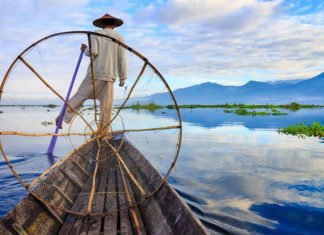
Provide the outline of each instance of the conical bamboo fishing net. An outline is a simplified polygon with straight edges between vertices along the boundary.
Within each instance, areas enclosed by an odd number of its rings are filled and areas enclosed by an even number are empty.
[[[59,100],[76,113],[68,128],[64,128],[58,135],[46,128],[33,132],[33,127],[29,125],[20,125],[12,121],[12,126],[1,127],[0,136],[0,148],[3,156],[13,174],[32,196],[42,203],[58,211],[83,216],[101,216],[111,214],[128,209],[135,214],[134,207],[151,197],[163,186],[171,172],[177,160],[181,144],[182,127],[179,110],[175,99],[166,81],[158,70],[152,65],[148,59],[122,42],[108,36],[86,31],[73,31],[54,34],[46,37],[36,42],[20,53],[12,63],[3,79],[0,89],[0,102],[5,105],[8,97],[16,95],[18,100],[24,94],[32,94],[35,100],[40,100],[44,96]],[[81,43],[88,44],[90,55],[92,55],[91,37],[99,37],[117,44],[127,52],[129,70],[128,86],[127,90],[119,90],[119,104],[114,109],[113,115],[109,123],[99,123],[98,118],[99,111],[95,86],[93,86],[93,103],[83,108],[79,111],[74,109],[65,98],[66,89],[73,69],[75,56]],[[58,136],[61,142],[70,142],[72,147],[71,151],[60,156],[48,167],[44,168],[46,156],[38,156],[32,169],[27,170],[16,161],[12,161],[13,155],[8,143],[20,139],[16,143],[18,148],[21,143],[33,145],[36,139],[46,138],[46,141],[37,142],[46,150],[50,137],[54,135]],[[156,110],[154,104],[141,114],[141,121],[136,114],[137,105],[131,107],[133,101],[139,102],[143,96],[157,93],[163,94],[171,108]],[[92,84],[96,82],[93,67],[94,56],[90,56],[89,61],[83,61],[78,76],[84,76],[85,70],[89,63],[92,75]],[[111,140],[106,140],[102,131],[108,124],[113,127],[112,134],[116,137]],[[155,119],[150,115],[155,111]],[[31,87],[38,88],[31,91]]]

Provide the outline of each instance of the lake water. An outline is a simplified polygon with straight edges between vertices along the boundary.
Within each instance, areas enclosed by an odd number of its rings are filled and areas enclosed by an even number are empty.
[[[304,109],[294,112],[288,111],[288,116],[240,116],[224,113],[222,109],[182,109],[181,113],[183,122],[183,137],[181,150],[177,163],[168,180],[211,232],[249,233],[260,234],[319,234],[324,232],[324,145],[322,140],[317,138],[301,138],[278,134],[276,129],[300,122],[310,123],[316,121],[324,124],[324,109]],[[2,136],[1,140],[8,156],[24,180],[28,182],[60,158],[73,149],[66,137],[59,138],[54,157],[49,157],[45,154],[50,137],[32,137]],[[178,131],[173,130],[128,134],[127,138],[149,158],[161,173],[165,174],[171,162],[176,148]],[[41,121],[52,121],[60,108],[50,109],[43,107],[0,107],[0,129],[13,131],[48,132],[54,129],[54,125],[42,126]],[[2,158],[0,162],[0,218],[26,195],[26,191],[15,178]],[[177,124],[174,111],[165,109],[153,112],[125,110],[122,115],[127,128],[144,128]],[[72,140],[76,145],[81,142],[81,137],[76,137]]]

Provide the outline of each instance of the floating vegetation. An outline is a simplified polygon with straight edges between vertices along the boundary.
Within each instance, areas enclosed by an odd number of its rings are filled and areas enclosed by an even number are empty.
[[[85,107],[87,106],[82,106],[83,110],[82,108],[82,111],[86,111],[95,110],[95,106],[91,106]],[[98,111],[100,109],[100,105],[96,105]]]
[[[143,104],[137,103],[129,106],[125,106],[124,109],[131,109],[136,110],[145,109],[153,112],[154,111],[158,109],[160,109],[164,108],[164,106],[155,104],[156,103],[152,102],[148,104]]]
[[[55,108],[59,106],[59,105],[52,104],[44,105],[31,104],[27,105],[29,104],[23,105],[24,104],[20,104],[18,105],[0,105],[0,107],[19,107],[23,109],[25,109],[27,107],[42,107],[51,108]]]
[[[266,111],[256,112],[255,110],[251,111],[246,111],[248,110],[241,108],[237,108],[239,109],[231,110],[225,109],[224,112],[227,113],[233,113],[239,115],[246,115],[255,116],[260,115],[260,116],[277,115],[288,115],[288,113],[286,113],[280,112],[275,109],[274,111],[272,108],[272,112],[264,112]]]
[[[192,104],[190,105],[178,105],[179,108],[186,109],[202,108],[223,108],[222,106],[224,105],[204,105]],[[166,106],[165,107],[165,108],[170,109],[174,109],[176,108],[175,105],[168,105]],[[230,108],[229,106],[228,108]]]
[[[302,106],[302,105],[295,102],[290,103],[289,106],[288,104],[286,108],[291,110],[294,111],[299,110]]]
[[[3,113],[2,109],[1,111],[0,109],[0,113]]]
[[[52,125],[53,125],[53,122],[44,121],[40,123],[42,124],[41,125],[45,126]]]
[[[323,138],[324,136],[324,126],[317,122],[313,122],[313,123],[309,125],[305,125],[304,123],[298,123],[294,125],[291,125],[282,129],[278,128],[278,133],[282,134],[298,136],[298,137],[305,138],[306,136],[311,137],[316,137]]]
[[[95,110],[95,107],[93,106],[89,107],[84,109],[85,110]]]
[[[289,104],[278,105],[272,104],[261,105],[247,104],[235,104],[237,103],[232,104],[224,103],[226,104],[208,105],[200,105],[196,104],[186,105],[178,105],[179,109],[184,109],[207,108],[223,108],[225,113],[233,113],[239,115],[247,115],[256,116],[258,115],[263,116],[274,115],[272,116],[288,115],[288,113],[278,111],[278,109],[288,109],[292,111],[298,110],[302,108],[309,108],[311,109],[316,108],[320,108],[324,107],[323,105],[318,105],[300,104],[293,102]],[[122,107],[125,109],[132,109],[136,110],[145,109],[153,112],[154,110],[165,108],[170,109],[174,109],[177,107],[174,105],[168,105],[164,106],[162,105],[158,105],[153,102],[147,104],[141,104],[139,103],[128,106]],[[266,111],[260,111],[258,112],[254,109],[266,109]],[[252,109],[252,112],[247,110]]]
[[[51,108],[55,108],[59,105],[51,104],[47,104],[49,105],[44,105],[43,107]]]
[[[236,108],[249,109],[272,109],[272,112],[277,112],[273,110],[275,110],[278,108],[284,109],[288,109],[293,111],[298,110],[302,108],[320,108],[324,107],[323,105],[315,105],[303,104],[299,104],[295,102],[288,104],[274,105],[276,104],[269,104],[261,105],[263,104],[258,105],[252,104],[235,104],[237,103],[232,104],[224,103],[226,104],[208,105],[200,105],[196,104],[188,105],[180,105],[177,107],[182,108],[187,108],[191,109],[196,108],[221,108],[232,109]],[[167,105],[166,108],[171,109],[175,109],[175,105]]]

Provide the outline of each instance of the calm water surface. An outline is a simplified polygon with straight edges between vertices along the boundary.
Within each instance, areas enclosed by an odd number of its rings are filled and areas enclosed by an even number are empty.
[[[317,138],[300,138],[277,134],[276,129],[298,122],[310,123],[315,120],[324,124],[324,109],[302,110],[290,112],[288,116],[273,116],[261,117],[239,116],[232,114],[225,114],[222,109],[186,109],[181,111],[184,126],[181,152],[175,168],[168,180],[211,232],[221,232],[265,234],[319,234],[324,232],[324,142]],[[67,138],[59,138],[54,157],[49,157],[45,154],[50,137],[37,138],[33,137],[2,136],[1,140],[7,153],[15,168],[27,183],[68,152],[73,150]],[[127,138],[148,157],[162,174],[166,173],[176,148],[178,132],[172,131],[137,133],[128,134]],[[53,131],[54,125],[44,126],[40,124],[43,120],[51,121],[56,115],[59,109],[47,109],[43,107],[0,107],[5,112],[0,115],[0,130],[31,131],[38,132]],[[10,171],[4,160],[0,158],[0,217],[4,215],[20,200],[26,195],[26,191],[17,181]],[[154,112],[126,110],[123,114],[127,128],[144,128],[176,124],[175,112],[167,110],[158,110]],[[73,141],[77,145],[82,140],[76,137]]]

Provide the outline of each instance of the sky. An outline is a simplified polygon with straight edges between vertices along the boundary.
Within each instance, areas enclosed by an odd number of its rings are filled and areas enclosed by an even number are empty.
[[[52,33],[73,30],[98,30],[92,24],[93,20],[107,13],[124,20],[124,25],[115,30],[124,36],[126,44],[138,51],[150,60],[166,78],[171,88],[175,89],[205,82],[213,82],[225,85],[242,85],[250,80],[267,81],[310,78],[324,71],[324,3],[320,0],[183,0],[159,0],[155,1],[139,0],[54,0],[2,0],[0,15],[0,74],[2,78],[14,58],[24,49],[37,40]]]

